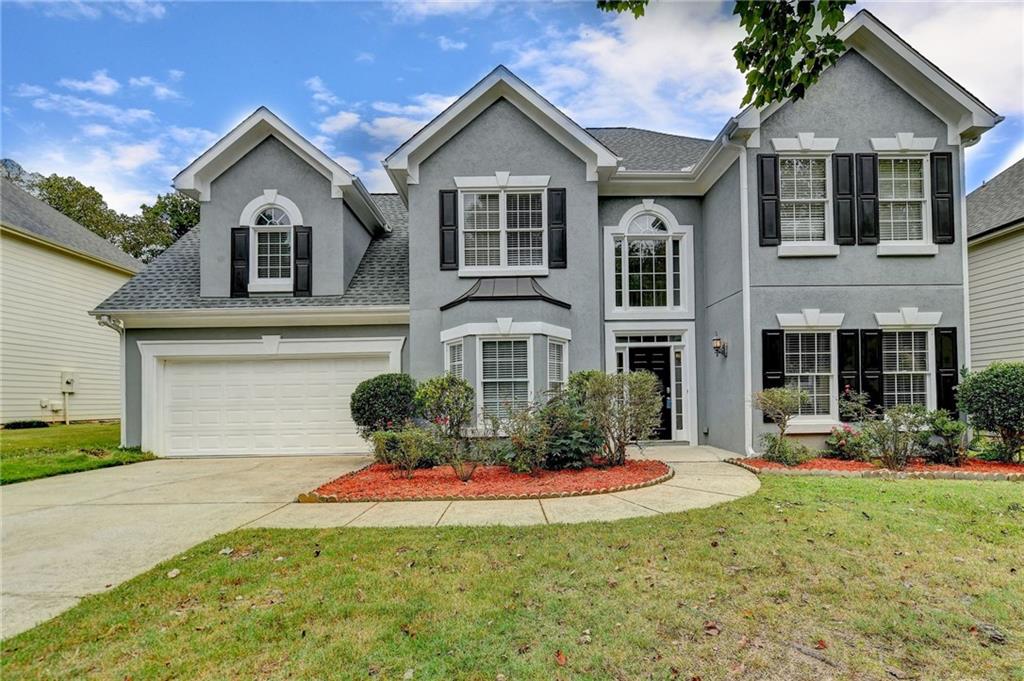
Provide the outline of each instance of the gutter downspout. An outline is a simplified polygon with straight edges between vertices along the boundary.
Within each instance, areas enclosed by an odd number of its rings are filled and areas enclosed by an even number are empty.
[[[747,157],[746,144],[742,142],[733,142],[729,137],[732,131],[728,129],[723,140],[724,144],[739,149],[740,197],[741,261],[741,271],[743,330],[744,349],[743,356],[744,426],[744,450],[746,456],[752,457],[758,454],[753,448],[753,436],[752,421],[753,417],[752,388],[750,275],[749,232],[749,210]]]
[[[119,320],[114,319],[107,315],[101,315],[96,319],[99,325],[113,330],[119,334],[119,353],[120,357],[119,382],[120,422],[119,426],[120,436],[120,447],[126,447],[125,427],[126,411],[126,335],[123,323]]]
[[[962,365],[969,370],[972,366],[971,357],[971,331],[970,316],[969,267],[968,222],[966,196],[966,182],[965,165],[966,145],[962,142],[958,145],[959,167],[959,184],[961,224],[962,272],[963,314],[963,336],[964,358]]]

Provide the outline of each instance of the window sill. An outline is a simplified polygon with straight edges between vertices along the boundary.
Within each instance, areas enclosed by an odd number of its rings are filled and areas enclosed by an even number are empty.
[[[802,243],[798,244],[793,243],[789,244],[780,244],[777,248],[777,256],[781,258],[786,257],[835,257],[839,255],[840,251],[840,247],[836,244],[822,243]]]
[[[458,270],[458,277],[463,278],[486,277],[506,277],[529,276],[547,276],[549,273],[548,268],[544,267],[522,268],[502,268],[464,268]]]
[[[876,255],[881,256],[935,256],[938,252],[938,244],[921,242],[906,243],[880,242],[876,248]]]
[[[787,434],[829,434],[834,427],[840,427],[842,424],[838,421],[827,419],[826,420],[792,421],[787,429]]]
[[[248,289],[249,293],[292,292],[293,288],[292,280],[266,280],[262,281],[258,280],[249,282]]]

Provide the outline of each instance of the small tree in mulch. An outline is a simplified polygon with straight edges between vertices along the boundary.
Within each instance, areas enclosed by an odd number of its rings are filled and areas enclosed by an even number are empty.
[[[365,440],[375,431],[384,431],[402,429],[415,414],[416,383],[408,374],[393,373],[378,375],[359,384],[351,396],[350,408],[353,419]]]
[[[1024,362],[995,362],[979,372],[966,372],[957,390],[958,408],[967,413],[971,425],[980,430],[996,433],[999,437],[998,455],[1000,460],[1009,463],[1021,456],[1024,449]]]
[[[755,404],[778,429],[778,434],[766,433],[762,436],[762,443],[765,448],[764,459],[788,466],[796,465],[813,457],[806,446],[786,439],[786,433],[791,419],[799,413],[800,409],[808,400],[807,393],[791,388],[779,387],[762,390],[754,395]]]
[[[603,451],[607,465],[623,465],[626,459],[626,450],[629,445],[651,437],[660,424],[662,404],[662,388],[660,379],[646,370],[617,374],[593,373],[586,380],[584,392],[584,407],[604,436]]]
[[[395,471],[403,477],[412,478],[415,470],[425,461],[431,460],[436,454],[436,446],[437,440],[424,428],[408,428],[407,429],[396,432],[397,447],[391,454],[391,462],[395,467]]]
[[[863,427],[864,436],[883,467],[892,470],[904,470],[910,459],[922,453],[924,443],[930,433],[928,427],[928,415],[926,409],[919,405],[899,405],[887,409],[883,418],[869,422]]]
[[[421,384],[416,394],[416,403],[422,415],[430,424],[437,442],[438,458],[443,462],[451,465],[456,475],[464,482],[470,479],[478,464],[474,459],[473,451],[468,445],[465,432],[471,421],[475,407],[475,397],[473,387],[463,378],[450,374],[433,377]]]

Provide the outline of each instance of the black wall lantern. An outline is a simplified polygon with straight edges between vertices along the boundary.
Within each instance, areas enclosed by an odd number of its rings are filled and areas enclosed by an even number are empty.
[[[728,344],[724,341],[716,334],[712,339],[712,348],[716,356],[722,356],[723,358],[727,357],[728,351]]]

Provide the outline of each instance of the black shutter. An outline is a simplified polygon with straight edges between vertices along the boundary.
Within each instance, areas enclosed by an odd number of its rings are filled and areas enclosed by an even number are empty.
[[[934,152],[930,156],[931,174],[932,228],[933,242],[937,244],[951,244],[955,242],[955,232],[952,165],[952,154],[948,152]]]
[[[779,209],[780,211],[779,197],[778,156],[773,154],[758,154],[757,159],[757,179],[759,222],[759,246],[776,246],[780,244]]]
[[[567,267],[567,222],[566,189],[547,189],[548,228],[548,260],[549,268],[560,269]]]
[[[860,349],[861,391],[867,394],[870,398],[871,407],[878,409],[882,406],[883,396],[882,357],[882,331],[873,329],[861,329],[860,334]]]
[[[294,260],[293,295],[299,297],[307,297],[311,295],[311,226],[294,226]]]
[[[844,329],[837,331],[837,360],[839,384],[837,393],[842,396],[847,386],[855,393],[860,391],[860,355],[859,334],[857,330]]]
[[[785,387],[785,380],[784,332],[780,330],[772,330],[764,329],[762,333],[762,389]],[[765,415],[764,422],[768,423],[772,421]]]
[[[937,399],[937,407],[951,412],[955,416],[959,416],[956,403],[955,388],[958,383],[958,377],[959,367],[957,345],[957,329],[953,327],[935,328],[935,344]]]
[[[439,195],[439,216],[440,270],[458,270],[458,211],[457,207],[458,199],[458,193],[454,190],[440,190]]]
[[[248,297],[249,265],[249,227],[237,227],[231,229],[230,286],[230,296],[234,298],[243,298]]]
[[[878,215],[879,211],[877,174],[878,154],[856,154],[856,175],[858,244],[877,244],[879,240],[878,225]]]
[[[854,154],[833,154],[833,160],[834,220],[835,218],[834,235],[835,243],[841,245],[856,245],[856,185],[854,177]]]

